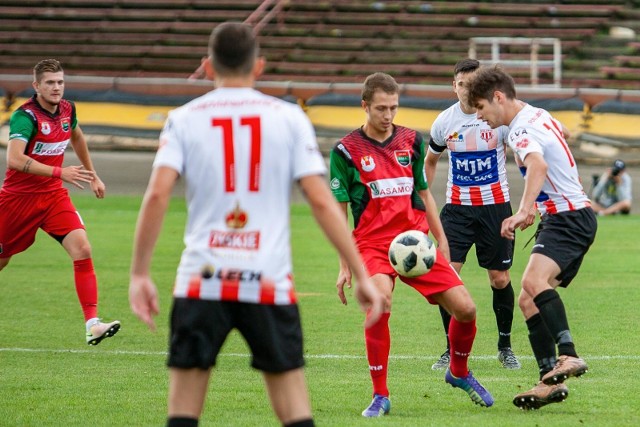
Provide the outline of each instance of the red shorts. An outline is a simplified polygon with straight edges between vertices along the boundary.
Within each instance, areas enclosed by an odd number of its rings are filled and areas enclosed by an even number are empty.
[[[362,243],[358,243],[358,248],[364,260],[366,268],[371,276],[378,274],[384,274],[392,277],[395,285],[395,278],[397,277],[406,284],[412,287],[422,295],[432,304],[438,304],[431,295],[441,293],[453,287],[463,285],[462,280],[454,269],[447,261],[440,251],[437,250],[436,262],[428,273],[418,277],[411,278],[399,276],[392,266],[388,258],[388,245],[377,245]]]
[[[82,219],[70,199],[67,189],[63,188],[52,192],[28,194],[11,194],[0,190],[0,257],[6,258],[25,250],[33,244],[39,227],[58,240],[65,236],[72,231],[78,229],[85,229]]]

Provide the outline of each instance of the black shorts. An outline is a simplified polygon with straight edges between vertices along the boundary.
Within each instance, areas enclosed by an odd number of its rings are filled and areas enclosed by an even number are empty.
[[[597,229],[597,221],[594,211],[590,208],[585,208],[574,211],[563,212],[556,214],[543,216],[538,226],[535,243],[530,252],[544,255],[552,259],[560,267],[561,273],[555,278],[561,282],[559,286],[566,288],[577,274],[583,259],[588,250],[594,241]]]
[[[510,203],[502,203],[493,205],[475,206],[445,204],[441,212],[440,217],[449,245],[451,262],[464,263],[471,246],[475,244],[476,248],[476,255],[480,266],[486,269],[504,271],[511,268],[514,250],[514,241],[501,237],[501,227],[503,220],[513,215]]]
[[[279,373],[299,368],[304,365],[302,335],[299,311],[297,304],[285,305],[263,305],[246,303],[174,298],[170,321],[169,352],[167,366],[178,368],[194,368],[207,369],[215,364],[221,348],[231,330],[235,328],[242,334],[251,350],[253,367],[259,370],[272,373]]]

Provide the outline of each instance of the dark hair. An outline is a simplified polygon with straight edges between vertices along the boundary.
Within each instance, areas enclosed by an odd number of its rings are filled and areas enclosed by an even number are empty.
[[[503,92],[508,99],[516,99],[515,83],[512,77],[503,70],[499,65],[489,67],[481,67],[474,75],[469,85],[468,100],[470,105],[476,105],[480,99],[492,100],[495,91]]]
[[[399,86],[393,77],[387,73],[377,72],[370,75],[365,79],[361,94],[361,99],[367,103],[370,103],[376,90],[380,89],[389,94],[394,94],[399,93]]]
[[[39,82],[42,78],[43,74],[46,72],[56,73],[57,72],[63,72],[63,69],[59,61],[55,59],[45,59],[40,61],[35,65],[33,69],[34,81]]]
[[[477,59],[466,58],[457,62],[454,67],[454,77],[461,73],[467,73],[472,72],[480,68],[480,63]]]
[[[209,52],[214,69],[217,73],[224,76],[235,75],[245,75],[251,73],[259,52],[259,48],[251,26],[237,22],[226,22],[219,25],[212,31],[209,42]]]

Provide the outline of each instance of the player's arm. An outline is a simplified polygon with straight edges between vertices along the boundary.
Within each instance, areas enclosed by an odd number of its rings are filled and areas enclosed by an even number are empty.
[[[501,235],[512,240],[515,238],[515,229],[519,227],[522,231],[533,223],[530,220],[531,208],[540,193],[546,178],[548,166],[540,152],[529,152],[522,161],[526,171],[526,176],[524,190],[518,210],[514,215],[504,220],[502,226]]]
[[[25,152],[28,141],[35,137],[37,123],[34,118],[24,111],[18,110],[12,114],[10,121],[10,138],[8,143],[6,159],[8,169],[35,175],[57,178],[81,188],[83,182],[90,183],[93,179],[93,172],[89,171],[77,171],[80,167],[61,168],[44,164],[29,156]]]
[[[133,313],[154,331],[155,327],[153,317],[159,313],[159,307],[157,289],[150,278],[150,268],[153,251],[160,233],[165,214],[168,206],[174,185],[179,176],[177,171],[169,167],[161,166],[153,169],[147,189],[145,193],[135,228],[132,261],[130,273],[129,300]]]
[[[371,326],[377,321],[383,309],[382,296],[370,280],[362,259],[351,236],[344,210],[340,206],[335,200],[326,184],[324,176],[318,175],[310,175],[301,178],[299,183],[310,205],[314,217],[326,236],[352,271],[357,283],[355,294],[363,310],[368,310],[367,322],[366,326]]]
[[[437,163],[442,153],[443,152],[436,153],[429,149],[427,152],[425,162],[425,171],[428,184],[431,188],[434,182],[436,171]]]
[[[84,135],[79,125],[77,125],[72,129],[71,138],[71,144],[76,155],[83,166],[85,171],[91,171],[93,179],[90,182],[91,188],[97,198],[103,198],[106,190],[105,184],[103,183],[95,171],[89,152],[87,143]]]
[[[446,236],[441,222],[439,216],[437,205],[429,189],[421,190],[417,192],[425,205],[427,222],[431,233],[438,243],[438,249],[441,251],[448,261],[450,261],[450,255],[447,237]]]

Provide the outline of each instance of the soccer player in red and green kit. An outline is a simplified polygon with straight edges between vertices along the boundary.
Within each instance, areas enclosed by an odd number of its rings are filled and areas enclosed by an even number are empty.
[[[363,85],[361,106],[366,114],[366,123],[337,142],[330,155],[331,189],[347,216],[347,204],[350,204],[354,225],[353,235],[373,282],[385,297],[385,311],[378,322],[364,332],[370,374],[373,385],[373,400],[361,414],[367,418],[389,414],[390,405],[387,375],[390,346],[389,318],[391,313],[392,295],[397,275],[388,259],[388,248],[394,237],[403,231],[414,229],[428,233],[430,229],[439,246],[435,266],[426,274],[415,278],[399,277],[401,281],[415,289],[432,304],[441,304],[452,316],[450,327],[451,357],[450,366],[445,375],[446,382],[467,392],[474,403],[487,407],[493,404],[493,397],[472,375],[467,364],[476,332],[476,307],[456,271],[450,266],[448,244],[438,214],[436,204],[428,188],[424,167],[425,145],[421,134],[411,129],[392,124],[399,107],[399,88],[392,76],[382,73],[376,73],[367,77]],[[345,305],[344,285],[351,286],[351,273],[344,260],[340,260],[340,270],[337,282],[338,295]]]
[[[34,243],[37,230],[42,229],[61,244],[73,261],[75,287],[85,319],[86,341],[89,345],[96,345],[105,338],[112,336],[120,329],[120,321],[102,323],[98,317],[97,308],[98,293],[96,276],[91,257],[91,248],[84,225],[69,196],[67,189],[62,186],[63,181],[83,189],[83,184],[89,184],[96,197],[104,198],[105,186],[94,170],[85,138],[77,122],[75,105],[64,98],[64,72],[58,60],[48,59],[39,62],[34,68],[34,78],[33,87],[36,94],[13,113],[10,120],[10,132],[7,153],[7,169],[4,182],[0,190],[0,270],[7,266],[12,256],[24,251]],[[65,149],[70,142],[82,166],[62,167]]]

